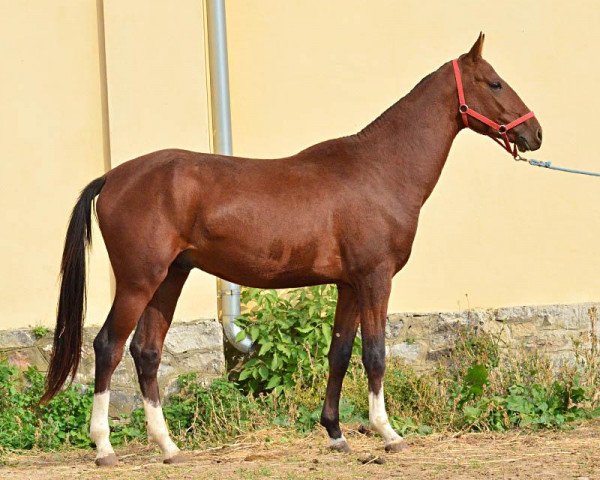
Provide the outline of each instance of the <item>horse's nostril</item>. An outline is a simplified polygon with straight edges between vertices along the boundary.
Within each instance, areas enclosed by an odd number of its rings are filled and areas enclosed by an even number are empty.
[[[537,138],[541,143],[542,139],[542,130],[540,129],[538,129],[536,133]]]

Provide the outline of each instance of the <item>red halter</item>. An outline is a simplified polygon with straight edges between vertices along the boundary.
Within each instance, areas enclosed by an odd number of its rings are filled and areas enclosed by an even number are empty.
[[[516,159],[518,156],[516,143],[511,150],[511,147],[507,133],[509,130],[534,117],[534,113],[530,112],[505,125],[500,125],[472,109],[466,104],[458,60],[452,60],[453,65],[458,94],[459,104],[459,108],[465,127],[469,127],[468,116],[471,116],[492,128],[502,137],[504,144],[495,137],[490,135],[491,138],[510,153]]]

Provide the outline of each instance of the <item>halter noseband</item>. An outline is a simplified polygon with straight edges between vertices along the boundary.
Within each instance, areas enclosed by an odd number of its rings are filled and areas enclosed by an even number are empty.
[[[469,115],[487,125],[497,132],[503,139],[504,144],[496,138],[490,135],[491,138],[507,151],[516,159],[518,158],[517,148],[516,143],[512,149],[507,134],[509,130],[534,117],[534,112],[530,112],[505,125],[500,125],[488,118],[472,109],[466,104],[458,60],[452,60],[458,94],[459,104],[459,110],[465,127],[470,128],[468,119]]]

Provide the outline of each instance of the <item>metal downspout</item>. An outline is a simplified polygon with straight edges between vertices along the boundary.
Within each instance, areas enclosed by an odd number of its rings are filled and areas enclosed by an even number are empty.
[[[225,5],[223,0],[206,0],[206,8],[208,52],[212,127],[213,153],[228,155],[232,155],[232,145],[227,46]],[[243,353],[248,353],[252,347],[252,340],[247,337],[240,341],[236,341],[236,337],[241,330],[234,321],[240,314],[240,285],[217,278],[218,313],[226,337],[230,344]]]

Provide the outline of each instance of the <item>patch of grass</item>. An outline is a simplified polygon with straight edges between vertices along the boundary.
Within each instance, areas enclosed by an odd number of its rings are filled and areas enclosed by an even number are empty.
[[[50,330],[46,327],[41,325],[36,325],[38,326],[33,327],[32,331],[35,337],[39,339],[40,338],[42,338],[48,334]]]
[[[384,381],[387,407],[391,423],[400,434],[429,434],[434,432],[503,431],[518,428],[522,429],[559,428],[571,421],[600,415],[600,366],[595,328],[575,343],[576,363],[556,370],[546,357],[534,351],[521,348],[506,350],[494,336],[468,325],[456,328],[454,349],[432,370],[422,374],[397,359],[389,359]],[[279,437],[288,439],[310,432],[318,422],[326,387],[327,371],[326,342],[330,337],[318,322],[329,321],[335,302],[335,290],[320,288],[304,294],[294,291],[286,293],[294,300],[279,300],[270,293],[252,301],[245,325],[260,348],[241,371],[250,373],[237,383],[222,377],[205,387],[193,373],[179,378],[179,391],[171,396],[163,408],[170,430],[178,443],[189,448],[233,442],[236,438],[276,426],[282,431]],[[69,387],[44,407],[36,404],[43,391],[44,375],[33,369],[22,372],[0,361],[0,451],[37,448],[48,450],[66,446],[89,447],[88,429],[93,395],[90,388],[78,386]],[[356,348],[343,388],[340,415],[342,423],[368,423],[367,381],[359,358],[360,343]],[[144,412],[139,409],[113,422],[111,440],[116,444],[146,439]],[[292,334],[284,332],[295,319],[304,324]],[[269,386],[269,376],[279,376],[281,383]],[[266,302],[272,307],[269,314],[260,313]],[[597,312],[592,309],[589,314],[594,328]],[[281,321],[274,326],[263,325],[280,316]],[[317,343],[313,351],[303,335]],[[301,346],[292,348],[290,342],[297,337]],[[279,348],[277,338],[289,349],[289,353]],[[268,341],[273,345],[270,349],[262,348]],[[259,370],[267,367],[266,378]],[[283,316],[286,307],[293,310]]]

